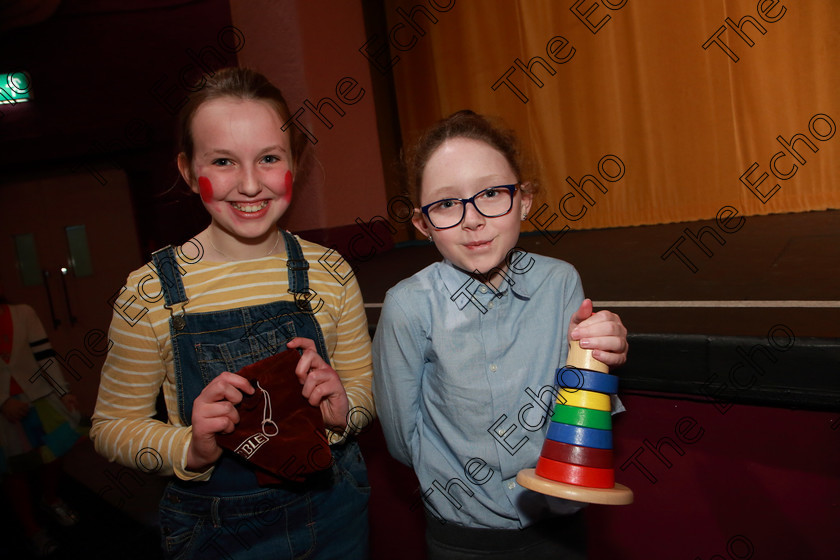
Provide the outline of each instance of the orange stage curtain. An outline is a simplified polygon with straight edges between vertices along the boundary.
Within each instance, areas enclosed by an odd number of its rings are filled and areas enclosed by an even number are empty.
[[[672,0],[389,0],[386,6],[394,77],[401,127],[406,143],[430,123],[463,107],[502,117],[518,134],[539,165],[542,192],[526,229],[598,228],[707,219],[720,214],[724,222],[734,211],[750,215],[840,208],[840,82],[840,1],[812,0],[807,2],[736,0],[676,2]]]

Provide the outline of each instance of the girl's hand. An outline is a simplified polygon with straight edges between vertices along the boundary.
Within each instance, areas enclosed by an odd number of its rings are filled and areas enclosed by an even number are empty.
[[[62,402],[69,412],[73,412],[78,410],[78,401],[76,396],[70,393],[65,393],[61,398]]]
[[[303,387],[302,394],[312,406],[320,406],[322,416],[326,426],[334,431],[345,430],[347,423],[347,418],[349,411],[349,402],[343,385],[340,378],[333,368],[323,360],[316,350],[315,343],[310,339],[297,337],[287,343],[287,348],[300,348],[304,350],[296,368],[296,373]]]
[[[215,437],[216,433],[231,433],[240,419],[236,406],[243,398],[242,393],[253,394],[255,390],[246,378],[230,372],[223,372],[209,383],[194,401],[192,413],[192,437],[187,457],[187,469],[194,471],[201,470],[217,461],[221,455],[222,449],[217,443]]]
[[[9,422],[17,422],[23,419],[28,413],[30,406],[28,403],[12,398],[8,398],[3,404],[0,410]]]
[[[618,366],[626,362],[628,347],[626,337],[627,331],[617,314],[604,310],[592,314],[593,308],[591,299],[585,299],[578,310],[572,315],[569,326],[569,339],[579,341],[581,347],[585,349],[593,349],[593,358],[612,367]]]

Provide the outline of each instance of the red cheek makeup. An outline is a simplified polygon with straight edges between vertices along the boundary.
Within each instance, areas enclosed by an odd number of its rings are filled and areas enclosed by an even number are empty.
[[[213,199],[213,192],[212,185],[210,181],[207,177],[202,176],[198,178],[199,190],[202,201],[207,204],[211,203]]]
[[[288,204],[290,203],[292,195],[293,181],[293,177],[291,171],[287,171],[285,178],[285,188],[284,201]]]

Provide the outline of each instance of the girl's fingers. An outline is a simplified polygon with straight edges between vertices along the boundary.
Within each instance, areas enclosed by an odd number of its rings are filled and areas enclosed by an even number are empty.
[[[593,358],[612,367],[623,365],[626,361],[626,353],[617,353],[607,352],[600,350],[593,350]]]
[[[242,392],[253,394],[255,390],[249,381],[243,377],[230,372],[223,372],[204,388],[196,399],[208,402],[212,402],[224,400],[237,404],[243,399]]]
[[[573,314],[570,319],[569,330],[572,339],[576,339],[578,332],[577,326],[589,318],[591,317],[593,308],[591,300],[587,298],[583,300],[579,308]]]
[[[240,422],[240,416],[238,410],[230,403],[226,401],[217,401],[219,402],[210,403],[194,408],[193,420],[192,425],[194,435],[198,437],[211,437],[217,433],[230,433],[235,429],[235,425]]]
[[[209,439],[218,433],[231,433],[235,428],[235,424],[239,421],[235,422],[230,418],[225,416],[206,419],[201,425],[201,429],[197,430],[194,424],[194,434],[198,437],[204,437]]]
[[[309,338],[296,337],[285,344],[288,348],[304,350],[296,367],[295,372],[302,386],[301,394],[313,406],[318,406],[330,399],[346,395],[339,376],[325,360],[318,354],[315,342]]]
[[[303,349],[303,353],[300,358],[296,367],[295,372],[300,382],[304,384],[308,375],[315,370],[330,367],[318,353],[314,341],[306,338],[296,337],[287,343],[287,348],[294,348]]]
[[[321,370],[314,369],[310,371],[302,382],[303,385],[302,389],[302,393],[305,398],[309,398],[315,388],[328,380],[328,373]]]
[[[302,394],[313,406],[317,406],[321,401],[334,395],[338,394],[344,390],[339,378],[334,372],[320,371],[311,373],[303,387]]]
[[[251,384],[249,380],[237,374],[229,372],[224,372],[216,378],[223,377],[221,383],[231,386],[238,390],[250,395],[254,393],[255,389]],[[236,402],[238,402],[242,399],[242,395],[238,393],[235,393],[237,398]]]
[[[626,329],[617,315],[608,311],[599,311],[575,327],[571,334],[573,340],[579,340],[602,336],[617,336],[622,337],[626,336]]]
[[[296,337],[286,343],[287,348],[303,350],[301,357],[296,367],[295,372],[302,384],[310,370],[320,367],[323,361],[317,351],[314,341],[308,338]]]
[[[593,308],[591,299],[587,298],[582,301],[582,302],[578,309],[574,312],[570,319],[570,320],[573,325],[577,325],[588,318],[592,315]]]
[[[622,338],[617,336],[606,336],[602,337],[589,337],[580,341],[581,347],[586,349],[599,350],[605,352],[612,352],[621,353],[626,351],[627,347],[626,341]]]
[[[289,348],[301,348],[305,351],[310,350],[317,353],[315,344],[313,340],[307,338],[299,337],[295,337],[285,344]]]
[[[585,349],[591,349],[593,358],[612,367],[621,365],[626,362],[628,347],[626,336],[627,331],[619,316],[607,310],[603,310],[594,314],[578,324],[570,335],[573,340],[578,340],[581,347]]]
[[[224,418],[224,424],[216,433],[230,434],[235,430],[235,426],[240,421],[237,413],[236,419],[228,418]]]
[[[301,384],[304,384],[313,366],[313,356],[315,353],[306,351],[301,357],[295,369],[295,373]]]
[[[234,405],[228,401],[216,401],[208,403],[201,403],[194,407],[195,415],[194,421],[204,421],[219,417],[227,417],[233,419],[238,422],[239,416],[238,412]]]

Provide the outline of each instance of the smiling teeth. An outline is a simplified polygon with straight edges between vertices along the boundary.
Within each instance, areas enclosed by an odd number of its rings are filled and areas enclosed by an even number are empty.
[[[259,203],[236,203],[232,202],[231,205],[239,211],[247,213],[254,213],[260,211],[268,205],[268,201],[263,201]]]

